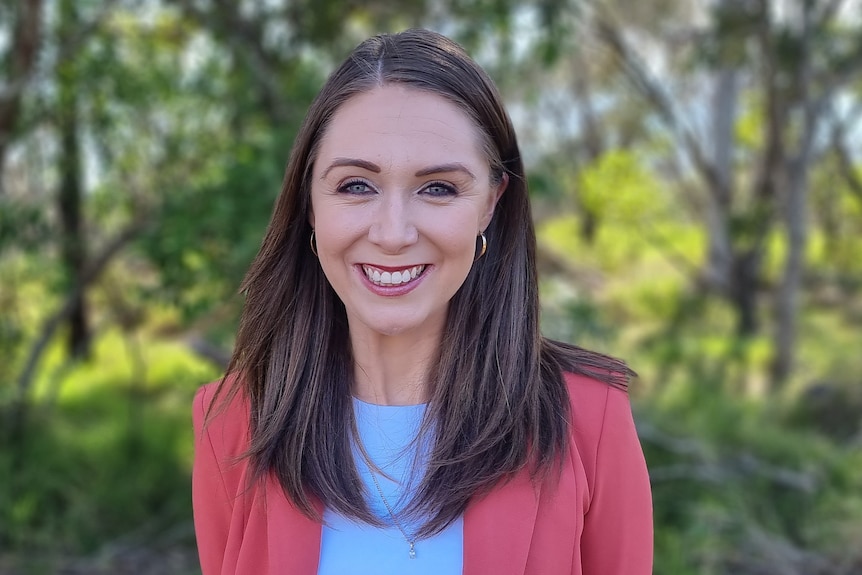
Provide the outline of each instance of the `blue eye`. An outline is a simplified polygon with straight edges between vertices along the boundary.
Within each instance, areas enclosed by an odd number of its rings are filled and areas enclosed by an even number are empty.
[[[341,185],[337,190],[341,193],[356,195],[363,195],[373,193],[374,190],[365,182],[361,180],[351,180]]]
[[[432,182],[424,188],[422,192],[434,197],[448,197],[457,195],[457,190],[451,185],[440,182]]]

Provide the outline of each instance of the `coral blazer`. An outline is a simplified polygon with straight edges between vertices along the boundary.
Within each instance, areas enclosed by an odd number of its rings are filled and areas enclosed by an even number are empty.
[[[565,375],[572,404],[573,421],[571,440],[558,485],[534,486],[525,470],[469,504],[464,515],[463,575],[646,575],[652,573],[653,533],[650,483],[626,392],[580,375]],[[246,486],[247,460],[235,460],[248,446],[248,405],[239,399],[204,427],[205,414],[215,390],[213,383],[200,388],[193,405],[196,442],[193,475],[194,522],[203,575],[315,575],[318,569],[321,525],[299,512],[285,496],[276,479],[271,478],[258,485]]]

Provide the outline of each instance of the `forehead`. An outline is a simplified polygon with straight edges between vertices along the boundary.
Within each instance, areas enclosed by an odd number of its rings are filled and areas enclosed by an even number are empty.
[[[352,97],[337,109],[321,140],[315,171],[319,170],[334,158],[345,157],[366,159],[384,166],[416,165],[429,163],[466,162],[478,164],[489,164],[482,146],[481,132],[465,111],[441,95],[398,85],[385,85]]]

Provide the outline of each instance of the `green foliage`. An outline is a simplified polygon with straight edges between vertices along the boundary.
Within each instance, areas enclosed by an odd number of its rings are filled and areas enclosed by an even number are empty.
[[[232,298],[244,273],[258,249],[280,184],[283,147],[271,144],[262,146],[237,144],[218,178],[198,186],[175,189],[166,196],[156,219],[158,223],[138,243],[140,251],[160,271],[161,279],[157,296],[172,305],[178,305],[190,319]]]
[[[701,381],[699,385],[669,390],[670,402],[658,393],[642,405],[642,438],[651,472],[657,525],[662,526],[656,541],[656,573],[718,573],[739,572],[764,562],[773,547],[806,549],[809,554],[836,565],[860,559],[853,548],[854,525],[858,525],[862,488],[862,453],[850,447],[836,445],[808,432],[789,429],[777,416],[773,405],[741,402],[723,393],[718,382]],[[646,422],[662,422],[659,429]],[[804,561],[800,567],[807,572]]]
[[[579,195],[582,205],[589,211],[599,215],[601,219],[612,218],[624,225],[637,225],[661,216],[661,211],[666,208],[667,199],[663,196],[661,184],[653,177],[634,153],[626,150],[612,150],[603,155],[595,165],[587,167],[580,175]]]
[[[565,215],[548,219],[538,230],[539,238],[547,248],[565,258],[577,253],[575,260],[580,264],[594,266],[608,273],[615,273],[627,270],[641,270],[650,277],[656,278],[656,268],[671,270],[679,264],[691,265],[700,259],[704,244],[703,230],[683,217],[668,191],[644,164],[643,160],[634,153],[626,150],[611,150],[577,175],[577,183],[572,186],[577,191],[582,213],[578,215]],[[582,218],[588,213],[598,221],[597,236],[592,239],[584,238],[581,232]]]
[[[144,342],[141,350],[115,333],[100,340],[93,363],[75,368],[57,382],[44,377],[38,383],[37,397],[21,441],[0,452],[0,470],[11,480],[0,483],[0,547],[28,554],[85,554],[128,533],[152,536],[169,527],[190,520],[191,403],[195,388],[219,374],[174,344]],[[49,367],[45,373],[57,373]]]
[[[6,251],[12,249],[30,251],[42,246],[44,242],[48,229],[44,212],[40,207],[22,201],[18,201],[0,196],[0,256]]]

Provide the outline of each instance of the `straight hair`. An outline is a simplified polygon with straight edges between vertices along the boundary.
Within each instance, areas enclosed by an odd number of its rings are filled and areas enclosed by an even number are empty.
[[[273,474],[292,503],[310,518],[321,520],[317,504],[372,525],[383,525],[369,508],[353,456],[356,428],[352,406],[353,362],[345,308],[324,275],[308,241],[312,231],[309,221],[311,175],[320,142],[338,107],[356,95],[390,83],[439,95],[463,109],[480,132],[495,184],[507,173],[509,181],[486,231],[488,253],[476,261],[450,304],[438,356],[429,375],[430,399],[420,431],[430,448],[406,515],[422,521],[416,538],[425,538],[441,531],[464,512],[470,500],[527,466],[536,482],[549,479],[564,460],[569,446],[572,417],[563,371],[582,374],[625,389],[632,371],[615,359],[540,336],[536,243],[525,174],[513,126],[493,81],[457,44],[438,33],[417,29],[390,35],[377,35],[361,43],[328,79],[310,107],[294,143],[282,187],[260,249],[240,287],[246,298],[233,354],[226,374],[215,394],[223,408],[239,394],[248,400],[250,442],[247,452],[254,482]]]

